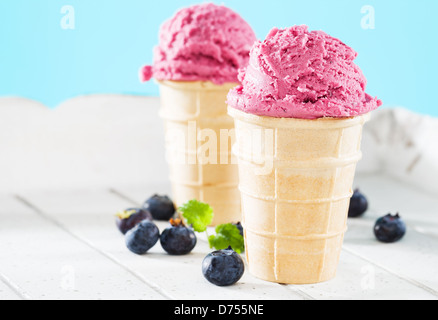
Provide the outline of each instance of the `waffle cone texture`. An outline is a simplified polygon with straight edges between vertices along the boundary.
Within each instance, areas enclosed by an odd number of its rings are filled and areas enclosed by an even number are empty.
[[[230,89],[238,85],[234,83],[227,83],[223,85],[216,85],[210,82],[159,81],[161,101],[161,109],[160,114],[164,121],[166,140],[166,157],[168,161],[172,188],[173,198],[177,206],[194,199],[207,203],[213,208],[214,214],[213,226],[226,223],[235,223],[241,221],[241,202],[238,187],[238,168],[231,151],[234,140],[234,121],[227,113],[226,97]]]
[[[333,279],[336,275],[343,241],[347,226],[348,211],[356,167],[362,155],[360,150],[363,125],[369,119],[369,115],[343,119],[326,118],[315,120],[263,117],[245,113],[230,107],[228,112],[235,120],[237,143],[234,150],[238,158],[244,229],[245,233],[246,255],[250,271],[254,276],[267,281],[288,284],[310,284],[323,282]]]

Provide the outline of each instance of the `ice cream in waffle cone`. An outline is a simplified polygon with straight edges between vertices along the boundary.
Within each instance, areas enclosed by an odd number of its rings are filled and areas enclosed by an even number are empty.
[[[210,82],[191,82],[159,81],[161,93],[161,110],[160,115],[164,119],[165,127],[167,159],[168,160],[174,201],[179,206],[190,200],[195,199],[210,204],[215,212],[213,225],[241,221],[241,214],[240,195],[238,191],[238,170],[236,162],[232,158],[231,146],[234,140],[234,121],[227,113],[227,107],[224,99],[231,88],[238,84],[229,83],[221,85],[216,85]],[[208,150],[202,147],[204,140],[215,139],[218,138]]]
[[[228,116],[226,101],[229,90],[238,85],[238,69],[247,65],[249,58],[249,51],[256,38],[252,29],[237,13],[224,6],[207,3],[182,9],[161,26],[159,44],[155,49],[153,66],[147,66],[141,69],[141,81],[149,81],[152,77],[159,82],[162,105],[161,116],[165,122],[167,159],[170,167],[173,198],[177,206],[194,199],[210,204],[214,211],[213,225],[241,222],[240,198],[238,190],[238,180],[237,165],[232,161],[231,148],[234,137],[232,118]]]
[[[347,221],[347,214],[351,196],[356,165],[361,157],[360,145],[363,125],[370,116],[366,115],[345,119],[330,119],[308,120],[264,117],[248,114],[230,107],[230,113],[234,118],[236,123],[237,145],[242,147],[236,149],[239,163],[240,179],[240,188],[244,218],[243,223],[246,241],[246,255],[251,273],[264,280],[281,283],[305,284],[323,282],[335,277]],[[265,143],[262,152],[255,153],[245,146],[251,145],[252,136],[248,133],[260,131],[264,134],[271,129],[272,133],[265,135],[273,138],[272,143]]]
[[[380,101],[365,94],[365,78],[353,62],[356,55],[351,48],[322,32],[308,32],[304,25],[283,30],[274,29],[264,42],[258,42],[253,47],[248,68],[242,72],[242,86],[231,91],[228,97],[229,113],[235,120],[237,142],[235,150],[238,159],[247,260],[251,274],[272,282],[291,284],[306,284],[323,282],[335,278],[347,223],[348,212],[356,166],[361,157],[360,149],[363,125],[369,118],[369,113],[380,105]]]

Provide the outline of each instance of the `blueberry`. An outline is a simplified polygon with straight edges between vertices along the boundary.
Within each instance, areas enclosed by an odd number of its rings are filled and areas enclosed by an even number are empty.
[[[143,207],[152,213],[153,219],[160,221],[169,221],[169,219],[173,218],[175,214],[176,210],[175,206],[171,199],[167,196],[154,195],[145,202]]]
[[[145,209],[128,209],[120,212],[116,215],[116,224],[118,228],[122,234],[126,234],[130,230],[144,220],[148,220],[152,221],[153,217],[149,211]]]
[[[350,201],[350,205],[348,215],[351,218],[356,218],[362,216],[368,209],[368,201],[366,197],[358,190],[355,190],[355,191]]]
[[[404,222],[403,222],[398,214],[394,215],[389,214],[379,219],[378,219],[375,225],[374,230],[375,235],[378,240],[385,243],[393,243],[398,241],[402,239],[406,233],[406,226]]]
[[[146,253],[158,242],[160,235],[159,229],[152,221],[144,220],[139,224],[128,232],[125,236],[126,244],[129,250],[139,255],[142,255]]]
[[[171,222],[172,226],[168,228],[163,231],[160,238],[160,242],[164,250],[171,255],[185,255],[190,253],[194,248],[196,246],[197,240],[195,233],[190,229],[185,226],[180,219],[174,220],[172,218]]]
[[[236,252],[229,248],[229,249],[217,251],[213,252],[206,256],[203,262],[202,267],[203,274],[206,279],[213,284],[220,286],[229,286],[234,284],[238,282],[242,277],[244,273],[244,263],[241,257]]]

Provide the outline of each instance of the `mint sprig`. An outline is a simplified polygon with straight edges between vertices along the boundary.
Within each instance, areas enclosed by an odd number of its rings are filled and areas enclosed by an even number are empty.
[[[209,236],[207,232],[208,226],[212,224],[214,215],[212,207],[205,203],[195,200],[191,200],[178,208],[178,210],[186,221],[187,224],[192,226],[194,231],[199,233],[206,232],[207,237],[210,247],[220,251],[228,248],[231,246],[233,250],[240,254],[245,251],[244,244],[244,239],[240,232],[239,228],[233,224],[225,224],[217,226],[215,230],[217,234]]]
[[[226,249],[230,247],[240,255],[245,249],[243,236],[240,233],[240,231],[236,225],[232,224],[224,224],[216,227],[216,235],[211,235],[208,239],[211,248],[215,248],[217,250],[222,250]]]
[[[213,215],[213,210],[210,205],[200,202],[196,200],[191,200],[183,205],[178,209],[182,214],[182,215],[186,220],[187,224],[192,225],[194,231],[199,232],[205,232],[208,226],[212,223],[214,214]]]

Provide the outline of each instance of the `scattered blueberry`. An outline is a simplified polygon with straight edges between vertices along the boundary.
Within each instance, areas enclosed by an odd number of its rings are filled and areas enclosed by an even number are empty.
[[[404,222],[403,222],[398,214],[394,215],[389,214],[379,219],[378,219],[375,225],[374,230],[375,235],[378,240],[385,243],[393,243],[398,241],[402,239],[406,233],[406,226]]]
[[[125,236],[126,244],[129,250],[139,255],[142,255],[146,253],[158,242],[160,235],[159,229],[152,221],[144,220],[135,227],[129,231]]]
[[[350,205],[348,215],[351,218],[356,218],[362,216],[368,209],[368,201],[366,197],[358,190],[355,190],[355,191],[350,201]]]
[[[143,206],[146,209],[150,212],[155,220],[162,221],[169,221],[169,219],[173,218],[175,214],[176,210],[175,206],[171,199],[167,196],[154,195],[145,202]]]
[[[233,224],[239,229],[241,237],[242,236],[244,236],[244,232],[243,227],[241,223],[242,222],[237,222],[239,223]]]
[[[238,282],[242,277],[244,273],[244,263],[241,257],[234,251],[230,248],[224,250],[216,251],[209,254],[204,260],[202,265],[202,269],[204,277],[210,282],[218,286],[229,286],[234,284]]]
[[[194,248],[196,246],[197,240],[196,236],[193,230],[190,229],[185,226],[179,218],[175,220],[171,219],[170,222],[172,226],[168,228],[163,231],[160,238],[160,242],[163,248],[168,254],[173,255],[185,255],[190,253]]]
[[[121,212],[117,213],[116,217],[116,224],[118,228],[122,234],[126,234],[130,230],[144,220],[148,220],[152,221],[153,217],[149,211],[145,209],[128,209]]]

